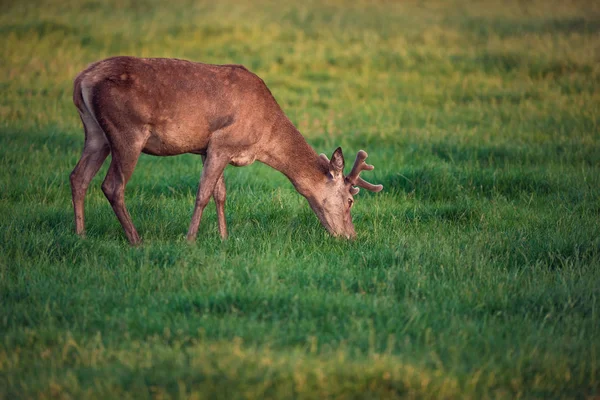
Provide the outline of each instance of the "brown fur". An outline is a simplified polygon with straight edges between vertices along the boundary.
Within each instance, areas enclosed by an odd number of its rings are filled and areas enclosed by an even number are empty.
[[[224,211],[226,191],[222,173],[227,164],[243,166],[258,160],[284,173],[308,201],[322,223],[333,235],[355,236],[350,216],[351,184],[345,180],[341,170],[319,157],[285,115],[262,80],[241,65],[211,65],[175,59],[116,57],[96,62],[80,73],[74,81],[73,100],[82,120],[86,136],[82,157],[71,175],[73,201],[77,234],[84,234],[84,197],[89,183],[108,155],[112,153],[112,160],[102,188],[132,245],[139,243],[140,239],[124,204],[124,189],[142,152],[159,156],[167,156],[188,153],[202,154],[204,164],[191,224],[187,236],[190,241],[195,239],[204,208],[212,195],[217,205],[220,234],[224,239],[227,235]],[[340,148],[335,160],[343,159]]]

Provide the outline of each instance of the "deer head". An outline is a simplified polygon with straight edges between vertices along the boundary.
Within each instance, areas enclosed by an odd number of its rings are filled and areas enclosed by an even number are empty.
[[[320,160],[328,171],[322,181],[316,187],[313,196],[307,198],[311,207],[324,227],[334,236],[342,236],[350,239],[356,236],[352,220],[351,211],[354,201],[354,197],[359,191],[359,187],[375,192],[381,191],[383,186],[370,184],[360,177],[360,173],[364,170],[374,170],[373,166],[363,162],[367,157],[367,153],[361,149],[358,153],[354,165],[349,175],[343,176],[345,162],[342,150],[339,146],[333,153],[330,161],[325,154],[320,154]]]

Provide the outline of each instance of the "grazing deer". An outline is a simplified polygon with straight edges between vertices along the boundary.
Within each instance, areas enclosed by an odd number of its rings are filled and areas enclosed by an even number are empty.
[[[320,221],[333,236],[355,237],[350,210],[359,187],[376,192],[382,190],[382,186],[369,184],[359,176],[361,171],[374,169],[364,161],[368,154],[360,150],[350,175],[343,177],[344,158],[340,147],[335,150],[330,161],[325,155],[318,156],[283,112],[265,84],[259,77],[240,65],[211,65],[176,59],[114,57],[94,63],[78,75],[74,82],[73,101],[79,112],[85,131],[85,142],[82,156],[70,177],[77,235],[84,233],[84,197],[90,182],[110,152],[112,158],[102,189],[124,229],[130,244],[138,244],[140,240],[124,201],[124,190],[142,152],[158,156],[168,156],[190,153],[202,155],[203,166],[194,209],[187,237],[190,242],[195,240],[204,208],[212,196],[216,203],[219,231],[222,238],[228,237],[224,209],[226,194],[223,172],[226,165],[245,166],[257,160],[278,170],[288,177],[298,192],[306,198]]]

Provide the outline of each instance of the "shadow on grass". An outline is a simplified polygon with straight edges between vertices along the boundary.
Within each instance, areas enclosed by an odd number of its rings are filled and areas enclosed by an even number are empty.
[[[427,151],[443,163],[422,155],[426,160],[402,167],[398,172],[378,176],[377,181],[383,185],[386,191],[398,192],[412,195],[421,200],[444,202],[453,202],[465,196],[492,198],[502,195],[508,199],[517,199],[525,195],[545,196],[559,194],[575,200],[581,197],[583,193],[590,190],[585,184],[574,185],[572,175],[561,174],[555,169],[542,169],[529,163],[522,165],[517,164],[528,158],[518,150],[485,147],[461,150],[461,146],[447,145],[433,145],[430,149],[424,148],[423,152]]]
[[[596,265],[600,260],[600,241],[592,240],[585,235],[571,235],[565,238],[564,233],[540,229],[533,234],[528,234],[523,238],[517,237],[519,233],[510,232],[508,237],[501,242],[490,246],[490,252],[491,256],[505,265],[512,268],[525,266],[540,265],[550,269],[576,268],[581,268],[587,265]],[[581,229],[590,231],[586,226]]]
[[[529,54],[507,51],[503,51],[485,50],[484,52],[474,56],[456,55],[452,56],[451,58],[457,69],[465,73],[469,73],[477,71],[482,71],[487,74],[508,73],[512,73],[525,70],[531,79],[543,79],[551,76],[555,79],[564,76],[569,76],[575,74],[579,74],[587,76],[591,76],[594,68],[592,64],[580,63],[569,60],[535,59],[531,58]],[[500,99],[511,99],[505,96]],[[532,99],[536,99],[534,95],[530,95]],[[521,99],[516,99],[513,101],[521,101]]]
[[[37,21],[33,22],[18,24],[8,24],[0,27],[0,34],[7,36],[11,34],[15,35],[17,38],[21,38],[29,34],[35,34],[40,37],[47,36],[53,34],[59,34],[62,36],[70,35],[75,36],[80,36],[80,30],[73,26],[51,21]]]
[[[60,150],[60,154],[71,157],[75,151],[79,156],[83,149],[84,139],[83,127],[80,131],[72,131],[66,132],[58,126],[53,125],[49,125],[41,129],[36,131],[5,128],[0,131],[0,135],[4,149],[11,148],[17,151],[21,150],[29,153],[33,150],[47,148]]]
[[[473,163],[480,167],[503,167],[512,166],[517,167],[530,165],[532,166],[559,161],[582,162],[590,166],[600,162],[600,147],[586,144],[557,144],[551,143],[535,145],[495,145],[483,144],[467,146],[462,144],[447,142],[437,142],[435,143],[425,143],[418,145],[424,152],[428,152],[445,161],[456,164],[464,164]]]
[[[480,38],[487,38],[493,35],[497,35],[502,38],[506,38],[530,34],[547,35],[545,34],[560,35],[569,35],[573,34],[590,35],[596,34],[600,32],[600,21],[596,20],[589,20],[582,17],[574,16],[576,17],[558,18],[547,18],[511,19],[499,17],[490,18],[480,17],[455,18],[447,19],[445,22],[451,25],[457,25],[465,31],[471,33]]]

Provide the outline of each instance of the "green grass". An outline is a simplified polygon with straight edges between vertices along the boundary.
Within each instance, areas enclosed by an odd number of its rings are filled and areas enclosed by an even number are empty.
[[[476,398],[583,398],[600,395],[600,6],[587,1],[479,2],[366,2],[317,1],[299,4],[261,1],[251,6],[241,2],[37,0],[24,2],[1,2],[0,38],[0,398]],[[68,178],[80,155],[84,134],[71,98],[73,77],[89,63],[114,54],[186,58],[203,62],[245,64],[265,80],[280,104],[318,152],[330,153],[340,144],[350,162],[360,147],[368,151],[375,168],[368,180],[385,185],[381,194],[359,193],[354,210],[358,240],[349,242],[331,239],[285,177],[263,165],[227,169],[229,240],[219,240],[214,206],[208,207],[195,245],[184,242],[202,165],[197,155],[166,158],[143,156],[126,191],[128,206],[145,245],[132,249],[100,188],[107,164],[93,182],[86,201],[87,239],[75,236]]]

